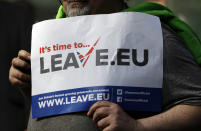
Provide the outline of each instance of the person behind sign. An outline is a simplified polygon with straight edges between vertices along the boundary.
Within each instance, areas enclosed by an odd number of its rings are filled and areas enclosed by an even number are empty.
[[[178,30],[174,30],[173,26],[177,28],[184,29],[178,26],[174,26],[174,19],[170,24],[168,20],[176,17],[168,17],[166,19],[161,19],[161,22],[167,24],[170,28],[163,26],[164,48],[164,72],[162,108],[162,112],[156,114],[148,112],[126,112],[119,106],[117,104],[105,101],[101,101],[96,103],[89,109],[88,113],[82,113],[68,114],[35,120],[30,119],[29,124],[29,130],[38,131],[48,131],[52,130],[57,131],[63,130],[80,131],[87,130],[87,131],[100,129],[104,131],[164,131],[187,131],[192,130],[197,131],[201,131],[201,84],[201,69],[199,64],[201,63],[198,59],[196,54],[201,52],[196,52],[189,47],[187,48],[186,44],[192,44],[197,43],[188,40],[185,35],[178,34]],[[127,8],[123,0],[63,0],[57,18],[71,17],[76,16],[83,15],[119,12],[124,9]],[[11,83],[20,89],[30,102],[31,79],[31,75],[26,73],[26,71],[30,71],[30,55],[27,51],[21,50],[16,58],[13,59],[9,77]],[[166,7],[152,3],[143,3],[143,4],[134,6],[134,8],[127,9],[130,11],[136,11],[144,12],[158,9],[156,14],[152,13],[154,15],[160,14],[165,18],[165,16],[160,9],[163,9],[171,14],[171,12]],[[186,31],[188,35],[197,40],[198,48],[200,47],[198,38],[192,32],[188,26],[179,21],[184,27],[188,27]]]
[[[159,4],[166,5],[166,1],[168,0],[146,0],[150,2],[155,2]]]

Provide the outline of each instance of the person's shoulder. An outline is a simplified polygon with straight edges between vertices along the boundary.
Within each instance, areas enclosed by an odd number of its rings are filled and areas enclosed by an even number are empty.
[[[201,80],[200,82],[201,74],[201,70],[200,66],[196,61],[189,49],[187,47],[183,40],[173,31],[172,30],[165,27],[162,27],[163,33],[163,38],[164,42],[163,43],[164,47],[163,54],[163,66],[164,72],[163,87],[163,110],[166,110],[171,108],[177,105],[199,105],[200,107],[201,97]]]
[[[169,59],[177,61],[177,62],[182,61],[183,61],[183,62],[188,60],[188,63],[195,64],[193,65],[199,66],[189,49],[187,47],[184,41],[172,30],[164,26],[162,26],[163,36],[164,53],[164,59]],[[179,59],[180,58],[182,59]]]
[[[174,39],[178,41],[180,43],[184,44],[182,39],[175,33],[177,32],[175,32],[171,29],[167,28],[169,27],[163,26],[162,27],[163,36],[164,42],[165,42],[170,39]]]

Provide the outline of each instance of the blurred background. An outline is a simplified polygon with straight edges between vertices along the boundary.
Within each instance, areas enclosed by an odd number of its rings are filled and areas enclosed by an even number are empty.
[[[201,39],[201,29],[200,25],[201,21],[201,0],[162,0],[161,1],[165,1],[166,5],[184,20],[189,24],[191,25],[194,30],[198,33],[198,34]],[[3,0],[1,1],[6,1],[14,3],[17,2],[26,2],[30,4],[34,9],[35,18],[37,21],[41,21],[46,19],[50,19],[54,18],[56,13],[59,6],[59,4],[58,0]],[[160,0],[125,0],[128,4],[130,6],[146,1],[160,1]]]
[[[12,58],[16,57],[19,50],[24,49],[30,51],[31,32],[32,26],[34,23],[49,19],[54,19],[56,15],[58,7],[60,6],[58,0],[0,0],[0,47],[1,51],[0,53],[1,57],[0,72],[0,79],[1,77],[0,86],[0,131],[24,131],[26,128],[29,115],[29,107],[23,97],[18,90],[10,85],[8,78],[8,74],[11,63]],[[201,0],[126,0],[129,6],[133,6],[133,5],[146,1],[162,2],[160,3],[167,6],[177,14],[181,19],[185,21],[193,28],[201,39]]]

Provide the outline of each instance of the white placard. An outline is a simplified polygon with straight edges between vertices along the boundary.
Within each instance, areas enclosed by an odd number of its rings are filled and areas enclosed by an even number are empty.
[[[117,103],[126,110],[153,111],[160,111],[161,103],[161,94],[163,75],[163,41],[161,25],[158,17],[153,16],[141,13],[131,13],[119,13],[103,15],[99,15],[81,16],[69,18],[45,21],[38,23],[33,26],[32,37],[31,63],[32,75],[32,99],[33,117],[35,118],[66,113],[84,111],[88,110],[91,105],[98,101],[105,100],[111,101]]]

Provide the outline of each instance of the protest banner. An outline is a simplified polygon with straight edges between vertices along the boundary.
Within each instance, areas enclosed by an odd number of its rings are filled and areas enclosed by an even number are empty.
[[[163,39],[161,25],[159,18],[148,14],[129,12],[131,13],[119,13],[103,15],[96,15],[82,16],[53,20],[49,20],[38,23],[33,26],[32,37],[31,63],[32,75],[32,114],[33,118],[37,118],[67,113],[86,111],[96,102],[105,100],[119,104],[124,110],[147,111],[161,111],[161,99],[163,76]]]

